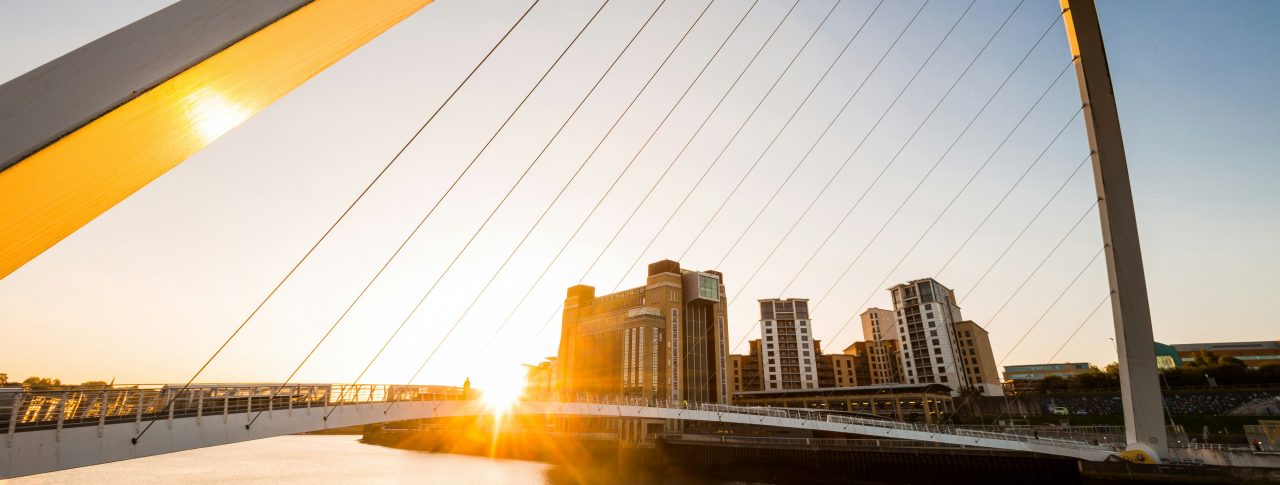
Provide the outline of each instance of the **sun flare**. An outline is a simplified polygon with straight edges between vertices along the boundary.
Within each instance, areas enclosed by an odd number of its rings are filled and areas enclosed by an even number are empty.
[[[523,394],[526,382],[526,376],[524,370],[519,366],[500,366],[489,369],[484,375],[478,376],[474,382],[479,392],[482,403],[496,414],[502,414],[509,410],[519,401]]]

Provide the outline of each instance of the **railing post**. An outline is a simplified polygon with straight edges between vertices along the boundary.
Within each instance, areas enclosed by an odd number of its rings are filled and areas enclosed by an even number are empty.
[[[108,405],[108,391],[104,390],[101,395],[101,402],[98,419],[98,435],[100,439],[103,435],[103,433],[105,426],[105,419],[109,410]]]
[[[16,426],[24,409],[23,404],[25,400],[25,397],[22,392],[18,392],[13,396],[12,409],[7,429],[6,445],[11,447],[13,435],[16,431]]]
[[[66,408],[66,404],[68,397],[68,392],[63,392],[59,401],[58,408],[58,415],[56,428],[58,432],[55,436],[57,437],[56,440],[60,441],[60,431],[62,430],[65,417]]]
[[[224,390],[223,393],[224,394],[223,411],[224,425],[228,423],[229,405],[230,393]]]
[[[135,392],[137,392],[136,414],[135,425],[135,433],[140,430],[144,405],[144,398],[145,392],[139,389]]]
[[[203,399],[205,392],[201,391],[197,399],[197,410],[196,421],[198,428],[203,423],[201,423],[203,415]]]

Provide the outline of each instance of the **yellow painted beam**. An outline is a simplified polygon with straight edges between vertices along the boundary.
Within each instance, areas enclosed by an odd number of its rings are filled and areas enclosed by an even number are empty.
[[[0,279],[9,274],[302,83],[430,3],[431,0],[316,0],[210,57],[64,137],[0,173]]]

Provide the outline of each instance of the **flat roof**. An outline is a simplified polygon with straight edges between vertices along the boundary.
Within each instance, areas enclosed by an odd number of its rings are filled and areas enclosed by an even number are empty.
[[[1259,349],[1275,349],[1280,348],[1280,341],[1251,341],[1247,342],[1225,342],[1203,343],[1171,344],[1172,347],[1179,351],[1217,350],[1236,350]]]
[[[944,384],[890,384],[863,386],[823,388],[789,389],[738,392],[733,395],[748,398],[791,397],[816,396],[835,394],[877,394],[884,391],[895,392],[923,392],[950,393],[952,389]]]

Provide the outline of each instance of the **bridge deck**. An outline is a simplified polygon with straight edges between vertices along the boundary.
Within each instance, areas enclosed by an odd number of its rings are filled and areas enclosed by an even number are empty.
[[[465,399],[460,389],[431,386],[396,386],[378,385],[344,386],[320,385],[217,385],[193,387],[185,390],[175,387],[19,392],[0,393],[0,430],[4,430],[4,447],[0,454],[0,478],[8,478],[217,445],[318,430],[415,419],[490,414],[479,401]],[[625,398],[578,396],[574,400],[559,402],[522,402],[509,412],[519,414],[665,419],[745,424],[845,433],[874,437],[1047,454],[1096,461],[1115,453],[1110,446],[1090,444],[1084,441],[1033,435],[1010,429],[999,431],[951,426],[908,423],[821,411],[704,404],[690,404]]]

